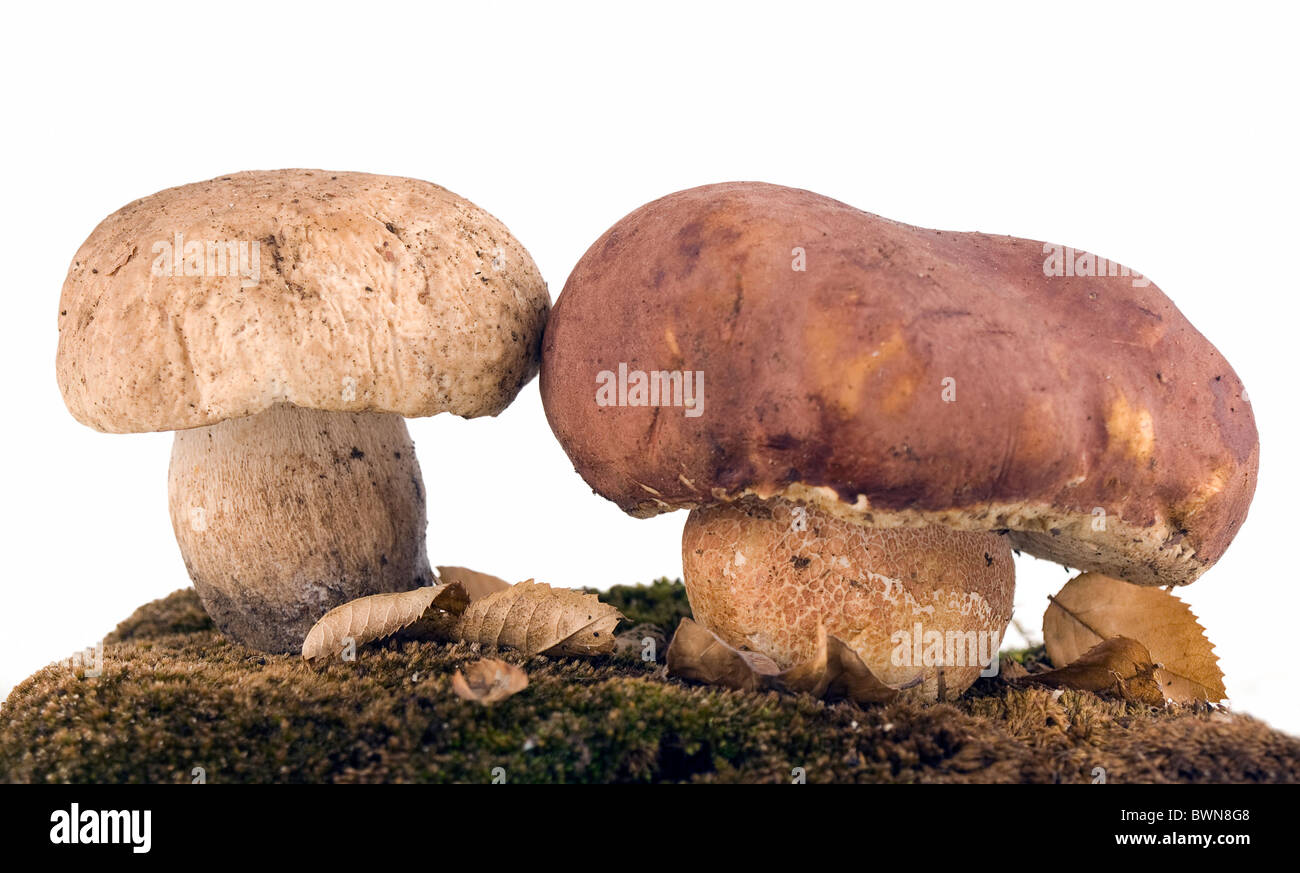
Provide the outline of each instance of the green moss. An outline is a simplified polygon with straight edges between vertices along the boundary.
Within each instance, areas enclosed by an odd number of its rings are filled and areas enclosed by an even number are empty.
[[[614,606],[622,612],[630,625],[647,624],[654,625],[671,633],[682,617],[691,617],[691,611],[684,587],[681,582],[662,577],[647,585],[615,585],[607,590],[585,589],[600,596],[601,600]]]
[[[1300,742],[1247,717],[1190,707],[1157,712],[1083,693],[1012,688],[999,679],[984,680],[954,704],[867,707],[688,685],[666,677],[661,666],[625,656],[590,660],[497,655],[525,667],[529,688],[490,709],[460,700],[449,689],[454,670],[480,656],[471,646],[405,641],[364,648],[355,662],[312,666],[295,657],[263,655],[227,641],[206,624],[191,589],[144,606],[116,630],[106,647],[102,676],[85,679],[66,667],[48,666],[16,687],[0,711],[0,777],[8,781],[189,782],[193,768],[202,767],[209,782],[354,781],[486,782],[499,770],[511,782],[789,781],[798,767],[810,782],[1091,781],[1094,767],[1105,767],[1108,781],[1297,781],[1300,777]],[[679,585],[662,580],[643,590],[631,586],[603,595],[639,624],[653,618],[675,625],[685,606]]]
[[[1011,661],[1027,668],[1040,666],[1044,669],[1050,669],[1051,665],[1047,658],[1045,645],[1037,646],[1000,652],[1000,657],[1003,662]]]

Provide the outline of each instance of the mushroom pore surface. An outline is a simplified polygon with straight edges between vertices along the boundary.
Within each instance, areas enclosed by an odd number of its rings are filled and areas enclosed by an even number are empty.
[[[785,669],[812,657],[819,624],[849,645],[878,678],[894,685],[911,685],[916,695],[930,700],[949,698],[967,688],[997,651],[1011,615],[1014,591],[1014,568],[1009,538],[998,533],[962,531],[941,526],[884,528],[864,525],[810,506],[775,498],[709,506],[691,511],[683,533],[684,580],[694,617],[730,645],[769,656]]]
[[[421,472],[402,416],[394,414],[327,412],[280,404],[258,414],[176,433],[169,471],[169,505],[173,527],[188,570],[206,610],[224,633],[245,644],[269,652],[297,651],[312,624],[333,606],[369,594],[406,590],[422,585],[432,576],[425,551],[426,516]]]

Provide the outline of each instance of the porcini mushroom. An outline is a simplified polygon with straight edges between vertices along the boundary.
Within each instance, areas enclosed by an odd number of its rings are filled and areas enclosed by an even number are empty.
[[[1057,269],[1055,247],[1017,238],[929,230],[892,222],[811,192],[758,183],[727,183],[679,192],[639,208],[613,226],[579,261],[558,298],[544,338],[541,391],[550,425],[578,471],[594,490],[636,517],[689,508],[683,541],[684,578],[695,618],[733,646],[763,653],[785,668],[811,656],[819,624],[851,646],[878,677],[935,698],[963,691],[980,672],[969,647],[973,637],[982,661],[999,643],[1013,607],[1012,549],[1144,585],[1182,585],[1194,580],[1220,557],[1244,519],[1255,485],[1259,441],[1242,385],[1225,360],[1152,283],[1127,269],[1069,249],[1070,269]]]
[[[494,216],[435,184],[404,178],[307,170],[240,173],[159,192],[114,212],[95,229],[75,256],[62,291],[57,374],[66,405],[79,422],[109,433],[176,430],[169,477],[169,510],[182,555],[203,604],[223,632],[250,646],[272,652],[296,650],[313,623],[332,607],[367,594],[404,590],[427,583],[425,488],[403,418],[450,412],[465,417],[498,414],[537,371],[541,332],[550,306],[547,288],[527,251]]]

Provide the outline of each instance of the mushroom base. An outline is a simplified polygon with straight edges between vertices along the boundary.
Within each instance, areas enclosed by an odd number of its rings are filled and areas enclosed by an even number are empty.
[[[222,631],[240,643],[268,652],[297,651],[311,626],[329,609],[363,595],[412,589],[428,582],[432,575],[425,551],[426,512],[421,474],[403,417],[389,414],[322,412],[281,404],[257,415],[176,433],[169,472],[169,505],[174,531],[191,578],[204,607]]]
[[[816,507],[778,499],[745,501],[692,510],[683,533],[684,583],[695,619],[734,647],[766,654],[785,669],[812,657],[819,623],[851,647],[878,678],[895,686],[910,686],[909,696],[930,700],[950,699],[965,690],[996,655],[1011,616],[1014,593],[1014,569],[1011,546],[1006,536],[988,532],[957,531],[945,527],[875,528],[828,514]]]

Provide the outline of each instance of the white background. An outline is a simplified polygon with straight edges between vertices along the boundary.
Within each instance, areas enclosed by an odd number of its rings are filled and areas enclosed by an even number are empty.
[[[1183,591],[1218,646],[1234,706],[1300,733],[1294,662],[1300,590],[1296,583],[1295,343],[1298,174],[1296,13],[1283,8],[1179,4],[1142,10],[1094,2],[1068,13],[1031,3],[978,11],[962,6],[780,4],[725,7],[699,3],[577,7],[362,4],[350,8],[315,2],[284,12],[269,4],[164,4],[139,8],[56,10],[47,4],[10,4],[3,36],[3,319],[4,446],[0,607],[0,694],[38,667],[93,642],[140,604],[188,584],[166,513],[169,434],[109,436],[78,425],[64,409],[54,378],[58,292],[72,254],[102,217],[140,195],[238,170],[300,166],[428,178],[470,198],[502,219],[531,251],[556,296],[579,256],[608,226],[641,203],[689,186],[741,178],[809,188],[888,217],[928,227],[1012,234],[1080,246],[1150,276],[1230,360],[1249,388],[1264,446],[1259,488],[1248,522],[1221,563]],[[534,380],[500,418],[411,420],[430,499],[429,552],[434,561],[563,585],[605,586],[679,575],[682,512],[645,521],[628,518],[583,485],[547,428]],[[1060,567],[1025,557],[1020,563],[1017,621],[1036,635],[1047,597],[1069,578]]]

